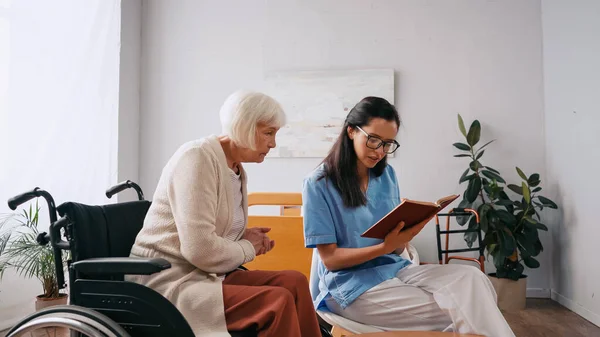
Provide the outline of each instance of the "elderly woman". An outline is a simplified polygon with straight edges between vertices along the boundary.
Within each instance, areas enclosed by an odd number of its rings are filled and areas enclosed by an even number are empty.
[[[276,146],[275,136],[280,127],[285,124],[285,115],[280,105],[272,98],[261,93],[238,91],[227,98],[220,111],[224,134],[191,141],[181,146],[164,167],[143,227],[137,237],[131,252],[132,256],[165,258],[171,262],[172,268],[151,276],[128,276],[129,280],[143,284],[155,290],[167,298],[179,309],[191,326],[196,336],[229,336],[228,331],[256,329],[260,337],[274,336],[305,337],[321,336],[305,275],[295,271],[246,271],[238,267],[271,250],[275,243],[267,237],[268,228],[247,228],[247,204],[246,175],[241,163],[248,162],[262,163],[270,150]]]

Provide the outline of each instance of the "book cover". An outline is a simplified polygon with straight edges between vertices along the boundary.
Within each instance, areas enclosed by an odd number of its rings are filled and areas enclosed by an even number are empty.
[[[423,221],[433,216],[442,210],[459,197],[459,195],[450,195],[440,199],[436,202],[429,202],[406,199],[402,199],[401,203],[392,210],[363,233],[361,236],[371,238],[382,239],[402,221],[405,223],[404,230],[418,224]]]

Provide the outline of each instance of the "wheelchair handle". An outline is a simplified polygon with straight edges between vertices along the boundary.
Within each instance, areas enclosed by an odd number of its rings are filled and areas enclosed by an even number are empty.
[[[46,191],[37,187],[32,190],[21,194],[9,199],[8,202],[8,207],[12,210],[16,210],[17,207],[26,202],[34,198],[39,197],[43,197],[46,201],[48,206],[48,210],[51,224],[57,221],[57,213],[55,203],[53,197]]]
[[[37,187],[32,190],[33,191],[26,192],[9,199],[8,205],[11,210],[15,210],[20,205],[36,197],[42,197],[46,200],[48,207],[48,211],[50,219],[50,234],[40,233],[36,238],[38,244],[45,246],[49,240],[52,244],[54,261],[56,270],[58,285],[60,289],[65,287],[62,259],[62,249],[70,249],[70,246],[68,242],[61,240],[60,235],[60,229],[65,226],[67,222],[64,218],[57,222],[57,211],[53,197],[46,191]]]
[[[50,236],[48,233],[44,232],[40,233],[39,233],[36,238],[36,242],[40,245],[43,246],[47,245],[50,241]]]
[[[129,188],[132,188],[136,190],[138,197],[139,200],[144,200],[144,196],[142,190],[139,185],[138,185],[130,180],[126,180],[116,185],[111,187],[106,191],[106,195],[109,199],[114,195]]]

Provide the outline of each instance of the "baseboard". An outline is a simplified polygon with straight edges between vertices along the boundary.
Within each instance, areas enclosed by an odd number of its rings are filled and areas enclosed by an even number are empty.
[[[538,288],[527,288],[526,293],[526,297],[529,298],[551,298],[551,291],[550,289]]]
[[[554,291],[551,292],[551,298],[559,303],[568,309],[574,312],[585,319],[596,325],[600,327],[600,315],[589,310],[577,303]]]

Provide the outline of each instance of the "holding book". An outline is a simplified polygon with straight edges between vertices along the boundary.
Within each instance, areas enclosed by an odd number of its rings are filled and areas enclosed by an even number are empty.
[[[440,199],[435,203],[406,199],[402,199],[402,202],[361,235],[364,237],[384,239],[399,223],[403,222],[403,229],[407,229],[423,222],[427,223],[432,218],[439,212],[460,196],[457,195],[451,195]]]
[[[399,254],[441,208],[446,207],[456,196],[445,198],[437,205],[405,200],[401,202],[395,170],[387,163],[386,155],[395,152],[399,145],[395,139],[400,125],[400,120],[395,107],[381,97],[366,97],[349,112],[338,139],[322,164],[304,181],[303,192],[305,246],[317,249],[319,259],[318,272],[310,275],[319,281],[318,293],[314,304],[317,309],[328,310],[357,322],[387,330],[442,330],[485,335],[489,337],[509,337],[514,335],[496,305],[496,295],[488,277],[475,267],[463,265],[413,265]]]

